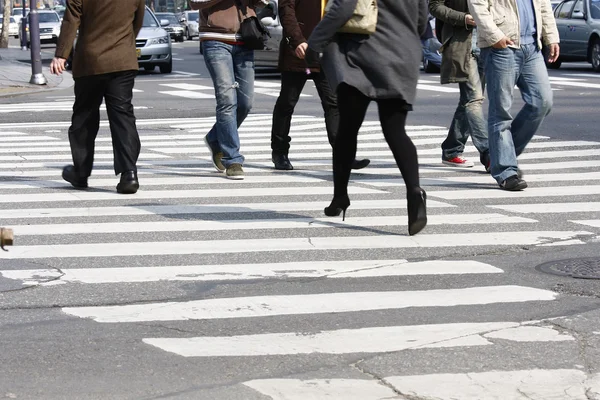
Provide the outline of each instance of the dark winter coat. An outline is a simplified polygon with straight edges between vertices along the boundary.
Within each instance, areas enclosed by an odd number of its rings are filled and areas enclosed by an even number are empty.
[[[442,61],[440,73],[440,80],[442,84],[465,82],[468,80],[468,71],[470,71],[470,63],[475,61],[471,55],[472,49],[472,39],[473,27],[466,25],[465,20],[466,16],[469,12],[467,0],[430,0],[429,8],[430,12],[436,19],[436,28],[439,28],[441,21],[443,27],[441,32],[436,32],[438,39],[442,44],[440,51],[442,54]]]
[[[279,68],[281,71],[304,72],[308,66],[312,72],[319,72],[319,64],[315,63],[308,65],[305,60],[299,59],[295,54],[295,50],[297,46],[307,41],[310,35],[321,19],[321,0],[279,0],[279,16],[283,30],[283,39],[280,44],[279,61]]]

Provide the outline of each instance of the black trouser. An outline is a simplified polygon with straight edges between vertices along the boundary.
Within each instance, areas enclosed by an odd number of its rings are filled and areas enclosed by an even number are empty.
[[[116,175],[129,171],[137,171],[136,164],[141,147],[132,105],[133,89],[136,71],[126,71],[113,73],[75,78],[75,103],[73,107],[72,123],[68,133],[75,170],[80,177],[85,178],[91,175],[93,165],[95,140],[100,126],[100,109],[103,99],[105,100],[111,133],[114,157],[114,169]]]
[[[325,116],[326,127],[329,143],[333,146],[339,123],[339,113],[336,96],[331,89],[323,73],[313,73],[309,75],[303,72],[281,72],[281,91],[274,108],[272,126],[271,147],[274,154],[287,155],[289,151],[291,138],[289,137],[292,116],[296,105],[307,80],[311,78],[314,82],[320,97]]]
[[[339,131],[333,149],[333,163],[334,197],[342,197],[347,195],[347,190],[352,164],[355,159],[357,147],[357,136],[371,100],[355,88],[345,84],[340,84],[337,93],[339,101],[340,119]],[[399,168],[405,183],[408,193],[415,193],[420,189],[419,184],[418,162],[416,148],[406,133],[405,127],[408,107],[405,101],[401,99],[382,99],[376,100],[379,111],[379,118],[384,136]]]

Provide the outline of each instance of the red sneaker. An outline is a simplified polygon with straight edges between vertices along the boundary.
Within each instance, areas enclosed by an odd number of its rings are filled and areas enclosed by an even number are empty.
[[[474,166],[473,162],[466,159],[461,156],[457,156],[449,160],[444,159],[443,158],[442,163],[449,166],[465,168],[469,168]]]

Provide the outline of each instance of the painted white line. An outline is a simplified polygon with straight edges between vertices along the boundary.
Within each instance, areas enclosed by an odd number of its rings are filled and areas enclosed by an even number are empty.
[[[192,215],[205,214],[257,213],[316,211],[322,212],[327,203],[326,201],[300,201],[302,202],[252,203],[220,204],[149,205],[142,206],[90,207],[62,208],[45,208],[31,209],[27,208],[9,209],[0,209],[0,218],[8,219],[41,218],[87,217],[110,216],[161,215],[175,215],[188,214]],[[405,209],[405,205],[394,198],[393,200],[352,200],[352,210],[389,209]],[[456,206],[427,199],[427,208],[447,208]]]
[[[75,283],[90,284],[150,282],[169,281],[244,281],[262,279],[321,278],[336,279],[399,276],[483,274],[501,274],[502,270],[488,264],[469,260],[407,262],[407,260],[361,260],[351,261],[343,260],[341,261],[319,261],[261,264],[200,265],[148,267],[62,269],[30,270],[0,270],[0,275],[6,278],[20,281],[27,286],[34,286],[46,283],[55,284]]]
[[[591,83],[587,82],[579,82],[567,81],[563,78],[564,79],[559,79],[551,77],[550,78],[550,83],[553,85],[559,85],[563,86],[576,87],[590,89],[600,89],[600,84]]]
[[[346,221],[336,221],[329,218],[303,218],[232,220],[206,221],[170,221],[99,223],[22,225],[11,226],[17,236],[84,234],[160,232],[183,232],[251,230],[262,229],[266,230],[281,229],[312,229],[366,227],[407,226],[406,216],[374,216],[366,217],[350,218]],[[500,214],[450,214],[446,215],[428,215],[428,225],[451,225],[496,224],[533,223],[538,221],[520,217],[505,216]]]
[[[600,142],[588,141],[549,141],[545,142],[532,142],[528,144],[527,148],[530,149],[550,148],[557,147],[561,148],[572,147],[579,147],[596,146],[600,146]],[[599,154],[600,153],[600,149],[598,149]]]
[[[253,380],[242,383],[272,400],[342,399],[347,400],[402,400],[403,398],[395,393],[392,389],[374,380],[342,379],[310,380],[282,379],[270,379],[266,380]]]
[[[519,286],[490,286],[459,289],[447,289],[412,291],[354,292],[299,295],[259,296],[211,299],[182,302],[166,302],[120,306],[68,307],[61,310],[67,314],[83,318],[90,318],[101,323],[197,320],[211,319],[265,317],[270,316],[318,314],[398,309],[414,307],[450,307],[462,305],[479,305],[536,301],[552,301],[559,295],[551,291]],[[365,340],[378,346],[382,344],[379,340]]]
[[[214,94],[209,94],[198,92],[192,91],[179,90],[175,91],[160,91],[157,93],[163,94],[180,97],[191,99],[213,99],[215,98]]]
[[[512,192],[501,190],[496,186],[485,189],[454,190],[452,191],[428,191],[428,196],[448,200],[486,199],[515,198],[550,197],[594,195],[600,194],[600,185],[589,185],[587,186],[569,186],[547,187],[530,187],[522,191]]]
[[[519,156],[519,160],[532,160],[552,158],[559,158],[561,159],[569,157],[589,157],[587,156],[598,157],[599,149],[593,149],[585,150],[579,149],[577,150],[570,150],[542,152],[528,152],[524,153]]]
[[[600,228],[600,219],[595,219],[597,220],[573,220],[569,221],[571,222],[587,226],[598,228]]]
[[[529,171],[533,171],[542,170],[542,171],[559,169],[563,170],[567,169],[600,167],[600,160],[582,160],[580,161],[562,161],[559,163],[554,162],[550,163],[519,163],[520,168],[526,173]]]
[[[71,161],[72,164],[72,156],[69,150],[65,150],[65,154],[22,154],[18,156],[0,156],[0,161],[23,161],[34,160],[38,161],[43,160],[60,161],[58,160]],[[138,160],[151,160],[156,161],[156,159],[171,159],[172,157],[164,154],[150,153],[141,153]],[[94,160],[113,160],[113,154],[102,153],[94,154]],[[16,164],[15,167],[19,167]]]
[[[106,257],[215,254],[285,251],[304,251],[380,249],[439,248],[461,246],[479,246],[494,247],[524,245],[540,245],[562,241],[564,245],[585,244],[579,237],[585,236],[593,236],[593,233],[585,231],[518,231],[508,232],[466,233],[418,235],[414,237],[394,235],[326,237],[304,237],[256,239],[193,241],[110,243],[95,243],[18,246],[2,256],[7,259],[30,259],[92,257]]]
[[[223,198],[223,189],[199,189],[197,190],[170,190],[140,191],[134,195],[124,196],[115,192],[102,192],[80,191],[74,190],[67,193],[39,193],[17,194],[0,194],[0,203],[21,203],[54,202],[105,201],[122,201],[148,199],[175,199],[198,198]],[[332,189],[328,187],[276,187],[272,188],[227,188],[227,198],[238,197],[256,197],[283,196],[331,195]],[[349,187],[350,194],[382,194],[380,190],[356,187]]]
[[[0,113],[23,112],[23,111],[36,112],[59,111],[71,111],[73,107],[73,101],[62,102],[64,101],[56,101],[58,102],[51,103],[47,102],[43,103],[15,103],[17,104],[0,105]],[[141,106],[134,106],[134,109],[146,109],[149,107]],[[102,110],[106,110],[106,106],[104,104],[99,108]]]
[[[25,142],[51,141],[61,140],[58,138],[47,136],[0,136],[0,146],[19,145],[21,142],[23,146],[31,146],[33,143],[22,143]],[[9,143],[11,142],[18,142],[16,143]]]
[[[600,212],[600,202],[571,202],[569,203],[547,203],[525,204],[503,205],[489,205],[486,207],[512,212],[527,214],[539,214],[562,213],[593,212]]]
[[[574,341],[574,337],[568,334],[561,333],[551,327],[531,326],[521,326],[487,333],[482,336],[488,339],[497,339],[508,340],[518,342],[551,342]]]
[[[576,370],[538,370],[508,371],[496,371],[469,373],[420,375],[408,376],[386,377],[385,381],[392,385],[400,392],[407,396],[412,396],[420,398],[445,399],[450,393],[453,398],[463,400],[499,399],[524,400],[538,400],[561,399],[584,400],[589,399],[588,393],[593,390],[600,393],[600,374],[596,374],[596,378],[589,379],[584,371]]]
[[[430,85],[419,83],[417,86],[417,90],[422,90],[438,92],[445,93],[459,93],[460,91],[459,89],[454,87],[438,86]]]
[[[180,83],[176,84],[159,84],[159,86],[163,86],[178,89],[187,91],[200,90],[209,90],[213,92],[213,98],[214,96],[214,87],[212,86],[199,85],[193,84],[183,83]]]

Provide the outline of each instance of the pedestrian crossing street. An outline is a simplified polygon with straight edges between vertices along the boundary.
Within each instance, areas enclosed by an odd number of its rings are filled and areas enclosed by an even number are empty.
[[[359,156],[372,159],[369,168],[352,173],[350,188],[351,205],[345,220],[322,216],[332,194],[330,150],[322,117],[294,116],[290,157],[295,171],[273,171],[270,159],[269,138],[271,115],[252,114],[240,129],[246,179],[234,182],[213,170],[201,139],[215,120],[208,118],[138,121],[142,142],[139,170],[141,190],[134,196],[117,195],[112,167],[112,149],[105,122],[96,144],[96,168],[86,191],[73,190],[59,178],[62,166],[71,161],[65,123],[32,123],[0,127],[0,224],[14,229],[16,244],[1,258],[25,267],[0,267],[0,276],[38,291],[43,298],[66,288],[83,288],[101,293],[109,288],[164,286],[163,297],[176,284],[261,286],[261,291],[227,292],[219,297],[198,292],[194,298],[153,301],[108,301],[108,305],[61,306],[61,313],[87,323],[108,326],[164,322],[183,329],[194,322],[224,322],[235,329],[188,328],[181,334],[144,335],[137,338],[150,351],[204,363],[214,358],[240,364],[251,358],[258,369],[262,360],[286,359],[307,361],[307,357],[336,357],[421,354],[428,360],[446,360],[445,364],[423,361],[417,367],[397,361],[376,374],[357,374],[358,362],[344,374],[315,370],[313,374],[283,378],[275,370],[239,384],[248,399],[300,400],[329,398],[355,400],[422,398],[455,399],[561,399],[566,390],[572,399],[588,399],[589,393],[600,394],[600,374],[591,374],[575,362],[554,363],[543,355],[550,351],[578,355],[577,337],[556,329],[551,320],[530,319],[527,309],[549,312],[562,297],[555,292],[509,280],[504,267],[476,259],[476,254],[514,252],[516,247],[538,248],[583,245],[600,237],[600,142],[559,140],[537,135],[519,162],[531,187],[520,193],[500,191],[481,166],[463,170],[440,165],[440,145],[447,132],[446,127],[417,125],[407,127],[418,149],[423,188],[428,192],[429,225],[420,235],[408,237],[403,183],[376,121],[366,121],[359,136]],[[455,355],[470,353],[477,359],[526,351],[529,358],[485,364],[484,370]],[[476,150],[470,145],[464,156],[477,160]]]

